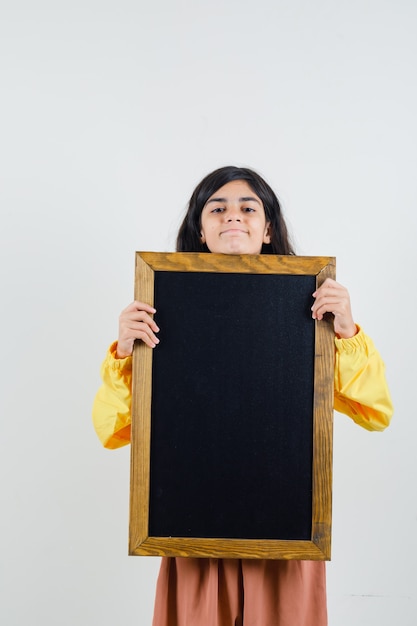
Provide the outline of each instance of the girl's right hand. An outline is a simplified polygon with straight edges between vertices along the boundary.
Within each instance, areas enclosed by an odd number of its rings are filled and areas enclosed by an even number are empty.
[[[157,311],[151,306],[143,302],[135,301],[126,307],[122,312],[119,318],[119,334],[116,353],[117,358],[124,358],[132,354],[135,340],[140,339],[149,347],[153,348],[160,342],[154,333],[159,331],[159,328],[151,316]]]

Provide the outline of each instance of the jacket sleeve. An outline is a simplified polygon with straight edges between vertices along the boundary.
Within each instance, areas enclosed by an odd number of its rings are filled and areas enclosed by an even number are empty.
[[[358,326],[359,332],[354,337],[347,339],[341,339],[335,338],[336,352],[335,358],[334,399],[334,409],[351,417],[357,424],[370,431],[382,431],[389,425],[393,412],[393,407],[385,376],[385,364],[370,338]]]
[[[334,409],[351,417],[358,424],[368,430],[383,430],[389,425],[393,410],[392,404],[385,376],[385,366],[371,339],[360,329],[358,334],[349,339],[335,339],[336,346],[334,388]],[[93,407],[93,421],[96,432],[104,447],[114,449],[124,446],[130,442],[131,424],[131,403],[132,357],[116,360],[115,355],[117,342],[110,346],[101,368],[102,384],[95,397]]]
[[[132,370],[132,357],[121,359],[114,358],[118,342],[114,342],[109,348],[101,368],[102,385],[96,394],[93,405],[93,423],[97,434],[104,447],[111,449],[115,449],[130,443],[131,419],[131,392]]]

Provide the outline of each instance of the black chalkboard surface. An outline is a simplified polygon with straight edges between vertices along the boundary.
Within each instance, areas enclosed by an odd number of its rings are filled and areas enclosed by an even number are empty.
[[[130,554],[163,554],[187,556],[330,559],[332,395],[333,387],[333,333],[329,323],[311,320],[312,293],[326,276],[334,276],[334,259],[325,257],[282,257],[262,255],[256,257],[181,253],[137,253],[136,298],[153,304],[157,310],[155,318],[160,328],[160,343],[154,351],[141,344],[135,347],[133,381]]]

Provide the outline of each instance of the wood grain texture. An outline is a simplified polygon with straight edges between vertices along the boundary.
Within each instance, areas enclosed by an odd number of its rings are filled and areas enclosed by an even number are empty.
[[[140,252],[140,258],[155,271],[209,272],[272,274],[295,274],[318,275],[326,266],[334,264],[334,257],[314,257],[282,255],[231,255],[208,253],[166,253]]]
[[[316,331],[313,414],[314,424],[313,469],[313,517],[312,538],[315,544],[319,546],[329,560],[331,553],[332,486],[333,422],[334,368],[334,334],[332,317],[326,315],[323,320],[316,323]],[[323,283],[326,278],[335,278],[335,259],[327,265],[318,273],[316,280],[317,288]]]
[[[190,538],[149,536],[149,501],[152,377],[152,350],[141,343],[135,346],[133,364],[131,484],[129,543],[129,554],[134,555],[185,556],[224,558],[252,558],[330,560],[331,538],[333,404],[334,352],[334,335],[331,321],[315,322],[316,330],[314,365],[314,396],[312,409],[313,431],[313,509],[311,541],[270,539],[266,540],[248,539],[215,539],[208,537]],[[141,252],[136,254],[135,298],[154,305],[154,272],[209,272],[224,273],[314,275],[318,287],[328,276],[335,279],[335,259],[331,257],[306,257],[266,255],[244,256],[189,253],[163,253]]]
[[[150,449],[152,370],[152,350],[142,342],[136,342],[134,347],[132,373],[132,380],[142,382],[132,385],[132,420],[131,443],[131,473],[129,547],[130,552],[139,544],[145,540],[148,534],[149,491],[150,473]],[[135,299],[146,302],[153,306],[154,300],[154,273],[147,263],[142,260],[139,255],[136,255],[135,294]]]
[[[276,559],[291,560],[323,560],[328,559],[328,555],[322,551],[321,546],[317,545],[312,541],[249,540],[227,539],[160,537],[148,537],[130,553],[133,555],[144,556],[172,556],[218,558]]]

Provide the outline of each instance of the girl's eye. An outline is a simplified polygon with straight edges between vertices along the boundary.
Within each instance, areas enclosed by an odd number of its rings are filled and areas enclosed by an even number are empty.
[[[246,212],[255,212],[255,209],[251,207],[244,207],[243,211]]]
[[[220,207],[217,207],[211,210],[212,213],[220,213],[224,211],[224,208]]]

